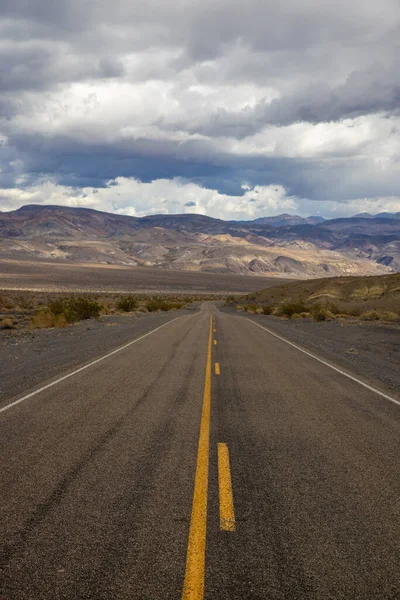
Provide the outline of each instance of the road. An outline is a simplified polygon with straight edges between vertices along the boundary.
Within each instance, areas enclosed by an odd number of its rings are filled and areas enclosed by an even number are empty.
[[[400,598],[400,404],[390,391],[387,397],[323,363],[243,317],[219,312],[213,303],[204,303],[198,312],[177,317],[104,358],[44,384],[21,398],[2,401],[0,414],[2,470],[0,514],[2,600],[149,599],[251,599],[292,600],[308,599],[395,600]]]

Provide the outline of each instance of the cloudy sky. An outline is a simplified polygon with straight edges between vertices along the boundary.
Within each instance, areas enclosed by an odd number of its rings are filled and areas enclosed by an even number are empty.
[[[1,0],[0,5],[0,210],[11,210],[27,203],[59,204],[89,207],[135,215],[161,213],[198,212],[224,218],[241,219],[290,212],[304,215],[343,216],[360,212],[400,211],[400,3],[396,0],[256,0]]]

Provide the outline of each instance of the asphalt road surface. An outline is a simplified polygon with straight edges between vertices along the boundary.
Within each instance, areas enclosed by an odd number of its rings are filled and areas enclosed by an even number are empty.
[[[212,303],[204,303],[200,312],[180,316],[103,359],[39,386],[23,397],[3,400],[0,406],[2,472],[0,510],[1,559],[1,600],[152,599],[238,599],[289,600],[300,599],[397,600],[400,596],[400,403],[395,393],[372,389],[319,361],[243,317],[219,312]]]

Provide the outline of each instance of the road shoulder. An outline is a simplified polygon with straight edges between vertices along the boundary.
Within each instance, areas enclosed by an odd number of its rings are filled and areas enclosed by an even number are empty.
[[[244,313],[228,308],[221,308],[223,313],[239,316],[244,316],[266,328],[339,367],[344,369],[371,384],[395,394],[400,394],[400,371],[398,367],[398,358],[400,354],[400,328],[395,325],[379,325],[333,321],[329,322],[316,322],[309,320],[296,320],[282,319],[277,317]]]

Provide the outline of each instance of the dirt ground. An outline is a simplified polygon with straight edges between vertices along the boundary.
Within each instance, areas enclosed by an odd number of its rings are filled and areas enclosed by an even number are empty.
[[[184,271],[112,265],[98,265],[79,263],[38,260],[26,261],[8,259],[3,257],[0,261],[0,289],[51,291],[141,292],[204,293],[218,293],[222,294],[243,293],[254,291],[292,280],[287,279]]]

